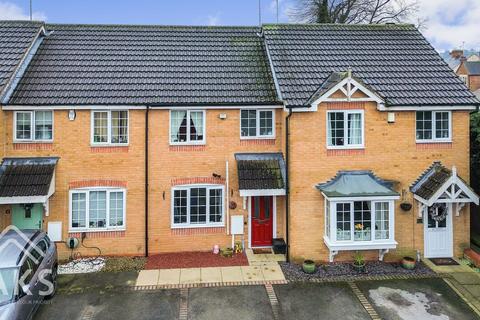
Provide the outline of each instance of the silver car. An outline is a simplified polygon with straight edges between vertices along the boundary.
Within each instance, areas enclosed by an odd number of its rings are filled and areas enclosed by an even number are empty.
[[[38,230],[19,230],[15,228],[11,228],[1,234],[0,241],[0,320],[27,319],[31,319],[38,308],[44,300],[53,297],[57,288],[57,266],[58,266],[56,245],[51,241],[46,233]]]

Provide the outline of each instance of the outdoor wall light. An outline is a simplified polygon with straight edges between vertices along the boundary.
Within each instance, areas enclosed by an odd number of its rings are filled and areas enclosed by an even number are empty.
[[[75,120],[76,116],[76,114],[75,110],[71,109],[70,111],[69,109],[68,117],[70,121],[71,121]]]

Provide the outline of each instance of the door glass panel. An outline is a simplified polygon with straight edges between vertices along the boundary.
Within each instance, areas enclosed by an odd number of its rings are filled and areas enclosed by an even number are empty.
[[[260,217],[260,198],[258,197],[254,197],[254,217],[255,219],[259,219]]]
[[[264,197],[265,213],[265,219],[267,219],[267,221],[270,217],[270,212],[271,208],[270,203],[271,205],[270,200],[270,198],[268,197]]]

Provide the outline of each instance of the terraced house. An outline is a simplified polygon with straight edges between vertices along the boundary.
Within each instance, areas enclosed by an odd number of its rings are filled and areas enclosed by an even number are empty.
[[[480,103],[412,25],[266,25],[260,27],[187,27],[104,25],[68,25],[10,21],[0,23],[1,146],[0,219],[2,227],[12,224],[22,228],[42,228],[50,234],[65,257],[71,253],[62,242],[74,236],[83,243],[75,250],[84,255],[141,255],[168,252],[210,250],[214,245],[231,246],[232,239],[242,240],[246,247],[271,247],[273,239],[284,239],[290,259],[338,260],[351,258],[352,251],[365,250],[372,259],[403,250],[418,251],[426,257],[451,257],[460,253],[469,240],[469,202],[478,204],[479,198],[469,187],[469,115]]]

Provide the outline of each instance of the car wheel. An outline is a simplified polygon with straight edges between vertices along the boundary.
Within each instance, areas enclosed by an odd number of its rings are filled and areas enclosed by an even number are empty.
[[[45,299],[50,299],[54,297],[56,293],[58,285],[58,266],[55,266],[52,271],[51,277],[50,280],[53,286],[53,292],[49,295],[46,296]]]

